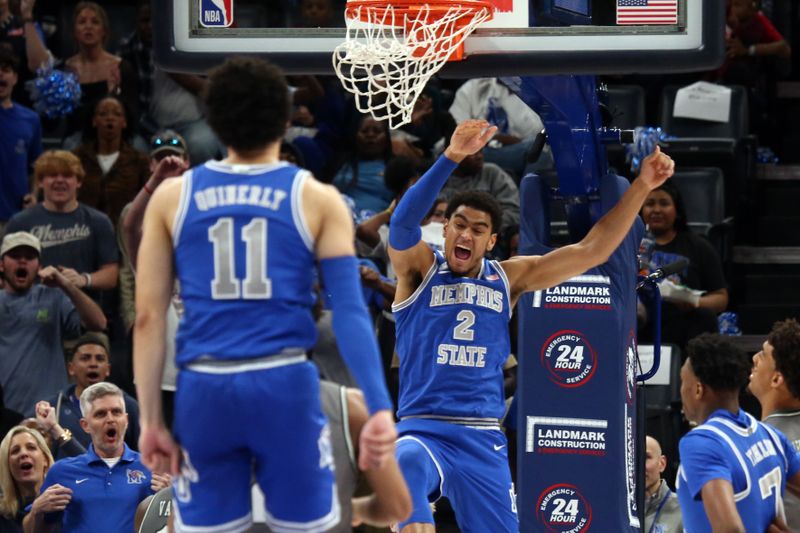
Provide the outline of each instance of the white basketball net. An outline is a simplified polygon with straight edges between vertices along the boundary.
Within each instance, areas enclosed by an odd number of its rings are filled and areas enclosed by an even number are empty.
[[[476,9],[454,2],[452,7],[435,18],[431,17],[429,5],[422,5],[419,10],[410,13],[396,12],[391,5],[373,6],[349,6],[346,12],[347,40],[336,47],[333,54],[334,68],[345,89],[355,95],[356,107],[363,113],[369,113],[377,120],[388,120],[392,130],[410,122],[415,103],[429,80],[445,63],[455,50],[480,23],[492,18],[492,11],[485,7]]]

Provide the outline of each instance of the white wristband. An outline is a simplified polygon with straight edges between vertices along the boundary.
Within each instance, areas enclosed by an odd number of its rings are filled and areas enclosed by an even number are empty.
[[[748,52],[747,50],[748,56],[755,56],[756,54],[756,46],[755,44],[748,46]]]
[[[92,285],[92,279],[90,274],[86,272],[82,274],[85,277],[86,281],[85,287],[89,289]]]

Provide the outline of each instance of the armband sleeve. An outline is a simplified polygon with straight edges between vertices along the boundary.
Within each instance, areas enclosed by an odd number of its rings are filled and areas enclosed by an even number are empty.
[[[452,172],[459,164],[442,155],[420,179],[404,194],[393,213],[390,222],[389,244],[396,250],[406,250],[416,245],[421,239],[421,223],[435,201],[438,195]]]

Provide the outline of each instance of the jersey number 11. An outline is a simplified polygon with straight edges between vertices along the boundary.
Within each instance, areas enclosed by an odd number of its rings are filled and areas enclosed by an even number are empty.
[[[214,277],[211,283],[212,298],[221,300],[236,299],[269,299],[271,295],[271,281],[267,276],[267,231],[268,221],[264,218],[254,218],[246,225],[241,228],[241,238],[245,245],[246,278],[242,281],[236,277],[234,230],[233,218],[223,217],[208,229],[208,239],[213,244],[214,270]]]

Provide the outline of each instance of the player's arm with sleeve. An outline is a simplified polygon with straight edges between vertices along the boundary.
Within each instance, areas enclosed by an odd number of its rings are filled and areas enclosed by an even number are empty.
[[[364,394],[370,415],[361,437],[359,466],[363,469],[380,467],[394,452],[394,444],[397,434],[394,426],[393,407],[384,381],[377,341],[368,312],[361,296],[360,276],[353,243],[354,232],[351,217],[338,192],[331,186],[310,179],[305,182],[302,194],[305,219],[316,243],[316,252],[323,284],[330,298],[333,315],[333,328],[341,354]]]
[[[140,413],[140,451],[143,463],[153,472],[171,471],[174,475],[178,473],[179,451],[166,428],[162,413],[160,386],[166,354],[166,315],[171,298],[174,283],[173,262],[173,248],[170,225],[180,194],[181,180],[169,180],[156,190],[145,212],[142,238],[139,249],[137,271],[139,280],[147,280],[136,285],[136,319],[134,329],[134,370]]]
[[[556,285],[593,267],[606,262],[627,235],[649,192],[662,184],[674,173],[674,161],[658,148],[644,160],[639,177],[635,180],[615,206],[595,224],[584,238],[577,243],[560,248],[541,256],[517,256],[502,263],[511,284],[513,298],[524,292],[539,290]]]
[[[720,443],[705,435],[693,432],[683,438],[679,443],[681,461],[690,493],[695,500],[700,499],[712,529],[716,533],[746,533],[744,526],[735,503],[730,467],[719,452],[721,448]]]
[[[412,294],[420,277],[429,269],[433,261],[433,253],[429,246],[421,239],[421,223],[452,172],[465,157],[481,150],[498,130],[484,120],[467,120],[458,125],[451,137],[450,144],[443,154],[434,164],[401,198],[391,217],[389,239],[389,256],[398,279],[395,301],[403,301]]]

